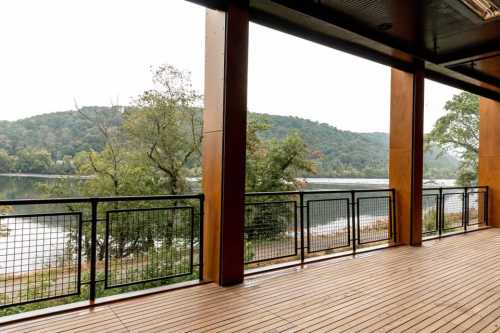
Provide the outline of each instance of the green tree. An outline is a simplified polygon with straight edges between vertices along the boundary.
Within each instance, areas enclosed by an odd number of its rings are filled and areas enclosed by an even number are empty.
[[[6,150],[2,149],[0,149],[0,173],[8,173],[13,171],[14,165],[14,161],[13,157],[10,156]]]
[[[453,151],[459,155],[461,159],[461,163],[458,172],[457,183],[463,185],[471,185],[477,182],[477,169],[479,146],[479,97],[467,92],[463,92],[459,94],[454,95],[452,99],[446,102],[445,106],[446,114],[437,120],[432,130],[426,137],[426,143],[428,148],[436,146],[443,152]]]
[[[186,179],[189,174],[190,168],[200,164],[202,133],[202,124],[201,113],[197,107],[202,98],[192,87],[189,73],[183,72],[169,65],[162,65],[154,72],[153,81],[158,88],[144,92],[139,96],[135,108],[126,114],[124,127],[136,149],[142,153],[146,159],[161,175],[164,180],[165,186],[164,191],[171,194],[177,194],[189,191],[190,187]]]
[[[270,126],[266,122],[257,120],[250,120],[247,127],[246,181],[246,190],[250,192],[257,191],[280,191],[300,188],[301,184],[297,177],[305,172],[315,174],[315,167],[309,157],[309,151],[298,131],[290,131],[286,137],[280,140],[276,139],[265,140],[261,139],[262,132],[269,130]]]
[[[108,115],[92,110],[78,109],[80,116],[88,121],[93,122],[105,142],[104,149],[100,151],[92,150],[78,153],[74,160],[75,167],[79,175],[89,175],[93,177],[84,181],[70,183],[64,179],[52,185],[46,186],[43,191],[52,196],[64,197],[75,193],[79,195],[92,197],[102,196],[148,195],[161,193],[160,181],[149,165],[144,163],[142,157],[137,151],[132,150],[121,126],[117,126]],[[126,236],[132,231],[119,226],[112,230],[110,238],[118,249],[117,257],[124,257],[141,246],[143,239],[138,237],[139,233],[135,233],[135,239]],[[105,224],[98,224],[97,256],[99,260],[103,260],[105,252],[104,233]],[[107,210],[132,208],[126,203],[114,202],[110,203],[101,203],[98,207],[98,214],[104,217]],[[90,253],[90,225],[85,225],[83,229],[83,239],[84,253]],[[88,205],[71,205],[67,207],[71,211],[83,211],[89,215]],[[144,203],[140,203],[133,208],[143,208]]]
[[[48,173],[53,168],[54,162],[51,157],[50,153],[46,150],[42,149],[37,149],[25,148],[17,153],[16,168],[17,172],[32,173]]]
[[[270,139],[263,139],[267,131],[272,130],[270,125],[262,118],[248,117],[247,136],[246,169],[246,192],[267,192],[293,190],[300,188],[302,184],[297,178],[304,173],[315,174],[315,166],[311,160],[309,150],[298,131],[294,130],[288,132],[286,136],[281,139],[274,138]],[[271,205],[260,205],[258,209],[247,205],[247,219],[245,223],[247,227],[246,240],[246,252],[248,261],[253,258],[252,249],[252,242],[272,242],[277,239],[287,238],[286,231],[289,225],[290,217],[295,213],[291,207],[269,204]],[[276,196],[260,196],[258,200],[279,201]],[[268,230],[263,235],[261,230]],[[290,198],[283,198],[283,200],[290,200]]]

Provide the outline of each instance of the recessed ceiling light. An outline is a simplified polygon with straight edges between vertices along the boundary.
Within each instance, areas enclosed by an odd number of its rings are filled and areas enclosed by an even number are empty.
[[[500,6],[498,0],[461,0],[466,6],[485,21],[495,19],[500,17]]]

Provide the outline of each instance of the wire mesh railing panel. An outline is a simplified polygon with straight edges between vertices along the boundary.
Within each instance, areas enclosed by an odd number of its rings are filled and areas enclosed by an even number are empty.
[[[311,200],[307,201],[307,247],[308,253],[331,250],[350,246],[350,228],[350,210],[349,199],[322,199],[318,200]]]
[[[481,227],[488,225],[488,186],[477,186],[474,187],[425,188],[423,192],[422,236],[429,236],[425,239],[431,239],[435,236],[441,237],[442,235],[446,235],[477,230]]]
[[[444,193],[442,196],[442,219],[443,231],[451,231],[465,227],[464,226],[464,218],[465,200],[464,193]]]
[[[468,193],[467,198],[467,216],[466,220],[467,226],[479,226],[483,225],[483,226],[487,224],[486,218],[487,214],[486,215],[487,203],[486,205],[487,196],[485,191],[474,191]]]
[[[105,269],[105,287],[109,288],[193,274],[194,220],[194,207],[175,207],[136,209],[112,210],[106,212],[106,246]]]
[[[272,201],[270,202],[259,202],[247,203],[245,206],[245,226],[244,230],[245,246],[245,264],[278,259],[297,255],[298,242],[297,205],[295,201]]]
[[[357,224],[356,228],[357,234],[358,244],[365,244],[390,240],[392,232],[391,229],[393,227],[392,222],[392,204],[390,196],[382,196],[380,197],[363,197],[357,199]]]
[[[439,194],[424,194],[422,199],[422,234],[426,236],[435,234],[439,232]]]
[[[8,306],[25,304],[80,294],[82,217],[80,213],[55,213],[53,214],[12,215],[0,216],[0,308]]]

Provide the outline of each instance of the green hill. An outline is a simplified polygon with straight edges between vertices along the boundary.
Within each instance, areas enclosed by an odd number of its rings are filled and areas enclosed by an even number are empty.
[[[274,137],[279,138],[285,137],[289,130],[296,130],[300,133],[311,150],[311,155],[315,160],[318,167],[318,175],[325,177],[388,177],[389,137],[387,133],[360,133],[340,130],[330,125],[296,117],[261,114],[251,113],[249,119],[259,118],[266,121],[272,128],[262,134],[263,138],[269,139]],[[425,152],[425,176],[429,178],[454,178],[459,164],[456,158],[448,154],[440,156],[435,149]]]
[[[10,154],[14,155],[24,149],[44,149],[50,152],[53,160],[61,160],[65,156],[73,156],[79,152],[91,149],[99,151],[104,147],[104,140],[100,134],[95,123],[84,119],[78,112],[72,111],[65,111],[39,115],[15,121],[0,121],[0,149],[4,149]],[[85,112],[97,110],[100,116],[105,117],[107,122],[115,126],[119,126],[121,122],[121,114],[117,109],[113,110],[107,107],[85,107],[81,109]]]
[[[72,173],[70,159],[78,153],[91,149],[99,151],[103,148],[104,142],[95,124],[74,111],[66,111],[40,115],[16,121],[0,121],[0,172]],[[311,157],[316,163],[318,172],[317,176],[330,177],[387,177],[388,161],[388,133],[359,133],[339,130],[333,126],[295,117],[279,116],[250,113],[249,119],[259,119],[268,123],[272,128],[261,133],[262,139],[284,138],[291,129],[299,132],[311,150]],[[426,177],[454,177],[458,164],[457,160],[450,155],[439,156],[434,152],[428,152],[425,157],[426,165]],[[105,117],[112,126],[119,126],[122,120],[122,113],[119,108],[112,109],[108,107],[85,107],[83,112],[96,111],[99,117]],[[6,155],[10,155],[12,162],[4,161]]]

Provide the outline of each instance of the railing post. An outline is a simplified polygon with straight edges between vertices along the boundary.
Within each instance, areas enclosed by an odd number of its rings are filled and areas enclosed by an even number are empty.
[[[468,206],[469,202],[468,197],[468,189],[466,186],[464,189],[464,194],[463,201],[464,199],[463,206],[464,211],[463,214],[463,219],[464,233],[468,232],[467,231],[467,225],[469,221],[469,211]]]
[[[96,275],[97,253],[97,208],[98,202],[94,197],[91,200],[91,252],[90,256],[91,260],[90,265],[90,296],[89,294],[90,303],[93,304],[95,303],[96,295]]]
[[[357,241],[356,232],[356,216],[355,197],[355,191],[353,190],[351,190],[351,213],[352,219],[351,217],[352,226],[353,250],[353,254],[356,254],[356,239]]]
[[[305,217],[304,210],[304,195],[303,191],[300,191],[299,194],[300,215],[300,220],[301,246],[300,257],[301,263],[304,263],[305,257],[305,247],[304,226],[304,215]]]
[[[486,186],[485,191],[484,206],[483,204],[484,213],[483,211],[485,224],[487,227],[489,224],[489,186]]]
[[[203,244],[204,232],[204,194],[200,194],[199,199],[200,210],[199,217],[199,266],[198,264],[199,272],[199,280],[202,281],[204,280],[204,271],[203,273],[204,268],[203,264],[204,260]]]
[[[444,208],[443,191],[442,187],[439,188],[438,203],[439,201],[438,207],[439,207],[436,218],[438,219],[438,236],[440,237],[442,236],[443,226],[444,221],[443,220]]]
[[[396,195],[395,190],[393,187],[391,190],[392,198],[390,210],[391,214],[392,231],[393,231],[392,237],[394,242],[396,243],[398,242],[397,237],[397,232],[396,210]]]

